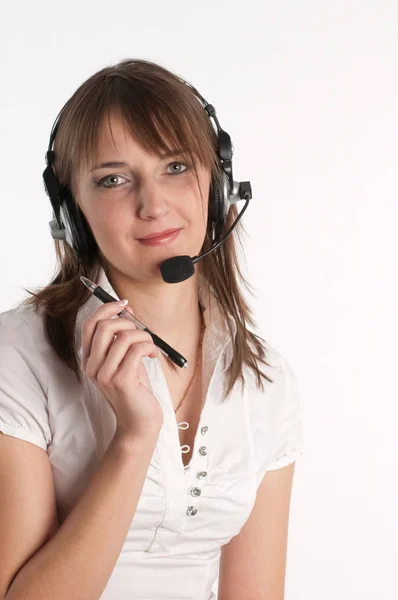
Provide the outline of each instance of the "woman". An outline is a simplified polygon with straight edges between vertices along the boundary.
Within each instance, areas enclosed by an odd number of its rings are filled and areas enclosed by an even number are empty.
[[[239,268],[236,247],[241,222],[218,248],[198,261],[192,275],[177,283],[166,283],[159,268],[166,260],[179,255],[192,257],[211,249],[237,218],[237,206],[220,204],[225,184],[232,183],[232,163],[221,156],[219,132],[195,89],[163,67],[145,60],[127,60],[99,71],[80,86],[61,111],[45,176],[46,186],[54,173],[61,190],[51,197],[55,218],[51,223],[60,269],[53,281],[15,309],[0,314],[0,481],[4,508],[0,517],[0,555],[8,557],[0,573],[0,598],[18,599],[29,591],[29,598],[215,599],[212,587],[219,573],[218,600],[281,599],[284,587],[288,517],[294,462],[302,450],[297,380],[281,354],[248,328],[255,324],[239,285],[248,285]],[[155,345],[150,334],[139,329],[130,320],[117,318],[122,309],[117,301],[103,304],[82,284],[81,275],[101,286],[115,298],[128,300],[127,310],[187,359],[188,369],[177,368]]]

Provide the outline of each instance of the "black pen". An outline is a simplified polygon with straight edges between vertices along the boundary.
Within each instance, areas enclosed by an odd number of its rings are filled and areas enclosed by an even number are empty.
[[[125,308],[117,315],[132,321],[138,329],[148,332],[151,336],[155,345],[159,348],[159,350],[177,365],[182,368],[187,368],[188,364],[187,360],[157,335],[153,333],[134,316],[129,313]],[[80,279],[91,292],[104,303],[118,301],[118,300],[109,294],[100,286],[94,283],[85,277],[81,276]]]

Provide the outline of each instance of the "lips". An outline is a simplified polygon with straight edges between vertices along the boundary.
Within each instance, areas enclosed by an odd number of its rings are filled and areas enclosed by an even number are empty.
[[[139,238],[139,241],[161,238],[165,237],[179,230],[177,229],[179,228],[174,228],[172,229],[167,229],[163,231],[150,234],[149,235],[142,238]]]
[[[150,233],[151,237],[143,238],[138,240],[139,243],[144,246],[150,247],[164,246],[172,243],[178,238],[181,231],[181,227],[180,229],[173,229],[165,230],[167,233],[159,232],[155,234],[151,234]]]

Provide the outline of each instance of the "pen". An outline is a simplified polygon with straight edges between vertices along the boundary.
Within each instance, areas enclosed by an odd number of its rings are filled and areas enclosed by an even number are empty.
[[[141,330],[148,332],[151,336],[155,345],[159,348],[159,350],[177,365],[182,368],[187,368],[188,364],[187,360],[157,335],[153,333],[134,316],[133,316],[124,308],[117,316],[130,320]],[[81,276],[80,279],[91,292],[104,303],[117,301],[118,300],[109,294],[100,286],[94,283],[85,277]]]

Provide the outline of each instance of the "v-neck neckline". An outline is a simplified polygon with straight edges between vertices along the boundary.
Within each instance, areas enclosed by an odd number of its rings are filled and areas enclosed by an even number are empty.
[[[168,407],[167,416],[165,413],[165,418],[169,417],[173,423],[173,428],[175,432],[175,436],[173,433],[173,443],[176,442],[178,446],[178,450],[180,454],[180,458],[179,462],[184,473],[191,470],[194,462],[195,452],[198,441],[199,432],[207,403],[208,392],[204,398],[193,442],[192,453],[191,457],[186,467],[183,462],[179,434],[179,425],[187,421],[178,420],[178,416],[176,415],[169,389],[162,365],[157,357],[155,363],[156,370],[159,375],[159,379],[167,401],[166,403]]]
[[[205,393],[192,448],[192,454],[188,463],[185,467],[181,455],[181,448],[179,436],[179,425],[187,421],[179,421],[175,413],[166,378],[161,364],[159,358],[151,359],[156,375],[155,374],[156,385],[161,386],[157,390],[158,394],[167,400],[165,404],[158,398],[161,403],[164,413],[164,419],[172,423],[172,436],[173,452],[179,453],[178,468],[183,474],[191,472],[197,461],[199,439],[202,434],[201,431],[211,403],[211,386],[218,371],[221,359],[224,354],[225,346],[224,346],[216,359],[212,373]],[[203,377],[203,369],[202,371],[202,379]]]

